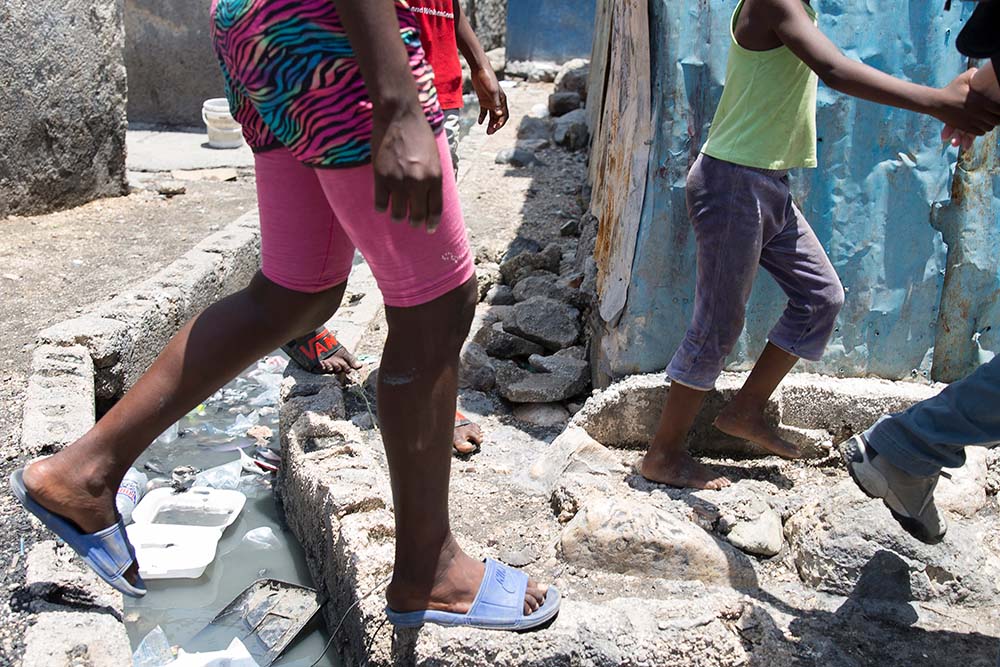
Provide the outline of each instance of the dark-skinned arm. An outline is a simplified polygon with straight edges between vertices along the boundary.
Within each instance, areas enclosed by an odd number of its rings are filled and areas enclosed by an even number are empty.
[[[391,210],[392,219],[403,220],[408,216],[412,226],[426,225],[431,232],[439,225],[442,209],[442,172],[436,140],[422,109],[407,52],[400,36],[400,28],[393,0],[333,0],[357,59],[373,109],[372,156],[375,184],[375,208],[380,211]]]
[[[484,122],[488,113],[490,120],[486,133],[492,135],[507,123],[509,116],[506,96],[493,70],[490,62],[467,17],[461,9],[459,0],[453,0],[456,28],[456,38],[458,47],[471,69],[472,84],[480,103],[479,125]]]
[[[826,85],[845,94],[887,105],[910,110],[930,115],[962,131],[979,136],[989,131],[1000,122],[1000,105],[973,91],[969,83],[975,70],[966,71],[942,89],[938,89],[904,81],[847,57],[816,27],[799,0],[762,0],[760,9],[780,41],[813,70]]]

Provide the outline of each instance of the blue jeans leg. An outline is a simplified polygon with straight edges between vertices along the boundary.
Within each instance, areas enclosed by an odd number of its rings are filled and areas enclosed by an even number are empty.
[[[869,445],[899,468],[913,475],[926,476],[938,473],[943,468],[960,468],[965,462],[965,446],[994,447],[1000,440],[1000,357],[996,357],[965,378],[950,385],[936,396],[921,402],[902,413],[882,418],[864,434]]]

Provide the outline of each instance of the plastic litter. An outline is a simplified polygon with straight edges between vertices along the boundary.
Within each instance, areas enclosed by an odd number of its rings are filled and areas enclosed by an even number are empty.
[[[148,479],[146,475],[132,466],[126,473],[117,491],[115,501],[117,510],[126,524],[131,521],[133,512],[146,491]]]
[[[177,659],[171,663],[169,667],[262,667],[259,663],[255,661],[245,645],[237,638],[233,638],[226,650],[201,653],[187,653],[183,649],[179,651]]]
[[[268,373],[281,374],[285,371],[289,362],[288,359],[280,356],[267,356],[260,360],[257,365],[257,369]]]
[[[242,542],[252,548],[259,549],[276,549],[281,548],[282,544],[278,537],[271,528],[265,526],[248,531],[242,538]]]
[[[175,491],[182,492],[191,488],[194,484],[199,471],[192,466],[178,466],[171,471],[171,484]]]
[[[215,529],[220,536],[228,526],[235,522],[246,502],[246,496],[239,491],[231,490],[224,490],[202,487],[195,487],[186,493],[175,493],[170,489],[157,489],[147,494],[133,512],[133,519],[135,523],[176,525]]]
[[[135,549],[141,577],[148,580],[185,578],[194,579],[200,577],[216,557],[220,533],[212,527],[204,527],[162,524],[135,523],[127,527],[126,531],[129,539]]]
[[[177,440],[180,435],[179,422],[176,422],[155,439],[156,441],[165,444],[169,444]]]
[[[195,486],[226,490],[234,490],[239,487],[242,470],[242,465],[240,460],[236,460],[225,464],[208,469],[198,474],[195,479]]]
[[[172,663],[175,659],[171,645],[161,627],[157,626],[145,636],[137,647],[132,656],[132,667],[160,667]]]
[[[254,411],[247,415],[239,414],[234,422],[230,427],[226,429],[226,433],[231,436],[237,437],[246,435],[248,430],[252,427],[258,425],[260,417],[258,411]]]
[[[240,449],[240,460],[243,471],[255,474],[269,474],[277,471],[278,467],[276,463],[250,456],[244,451]]]
[[[222,645],[232,637],[242,637],[249,652],[261,667],[269,667],[292,642],[315,615],[321,606],[315,590],[274,579],[262,579],[253,583],[216,615],[212,622],[196,635],[186,646],[192,649]]]

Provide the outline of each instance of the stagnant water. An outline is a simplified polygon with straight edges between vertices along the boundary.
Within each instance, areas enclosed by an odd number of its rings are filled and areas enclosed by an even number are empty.
[[[184,646],[232,600],[257,579],[274,578],[306,586],[313,586],[302,549],[279,515],[269,476],[252,476],[244,474],[240,490],[247,494],[247,502],[238,520],[227,529],[219,543],[216,559],[199,579],[164,579],[147,581],[148,594],[138,601],[126,597],[125,617],[127,630],[134,649],[155,626],[160,626],[172,645]],[[191,466],[201,470],[238,460],[237,446],[245,446],[248,453],[254,452],[255,439],[244,434],[253,421],[272,429],[271,448],[278,448],[277,389],[286,359],[277,356],[268,358],[250,368],[178,423],[178,437],[158,440],[136,463],[151,478],[166,477],[178,466]],[[308,667],[319,659],[318,665],[338,667],[341,663],[332,648],[319,660],[330,637],[318,614],[315,619],[275,664],[282,667]],[[271,529],[276,540],[258,539],[267,532],[258,529]],[[257,530],[248,539],[244,539],[248,532]]]

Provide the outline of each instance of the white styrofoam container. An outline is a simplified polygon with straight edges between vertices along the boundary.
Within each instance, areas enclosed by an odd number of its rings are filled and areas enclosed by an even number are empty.
[[[176,493],[170,488],[155,489],[144,496],[131,515],[135,523],[163,525],[191,526],[201,528],[210,527],[221,536],[225,529],[236,521],[246,502],[246,496],[239,491],[214,489],[206,487],[195,487],[184,493]]]
[[[215,558],[220,535],[218,531],[212,528],[162,524],[134,523],[126,528],[127,535],[136,552],[140,576],[148,580],[159,579],[185,578],[194,579],[200,577]]]

